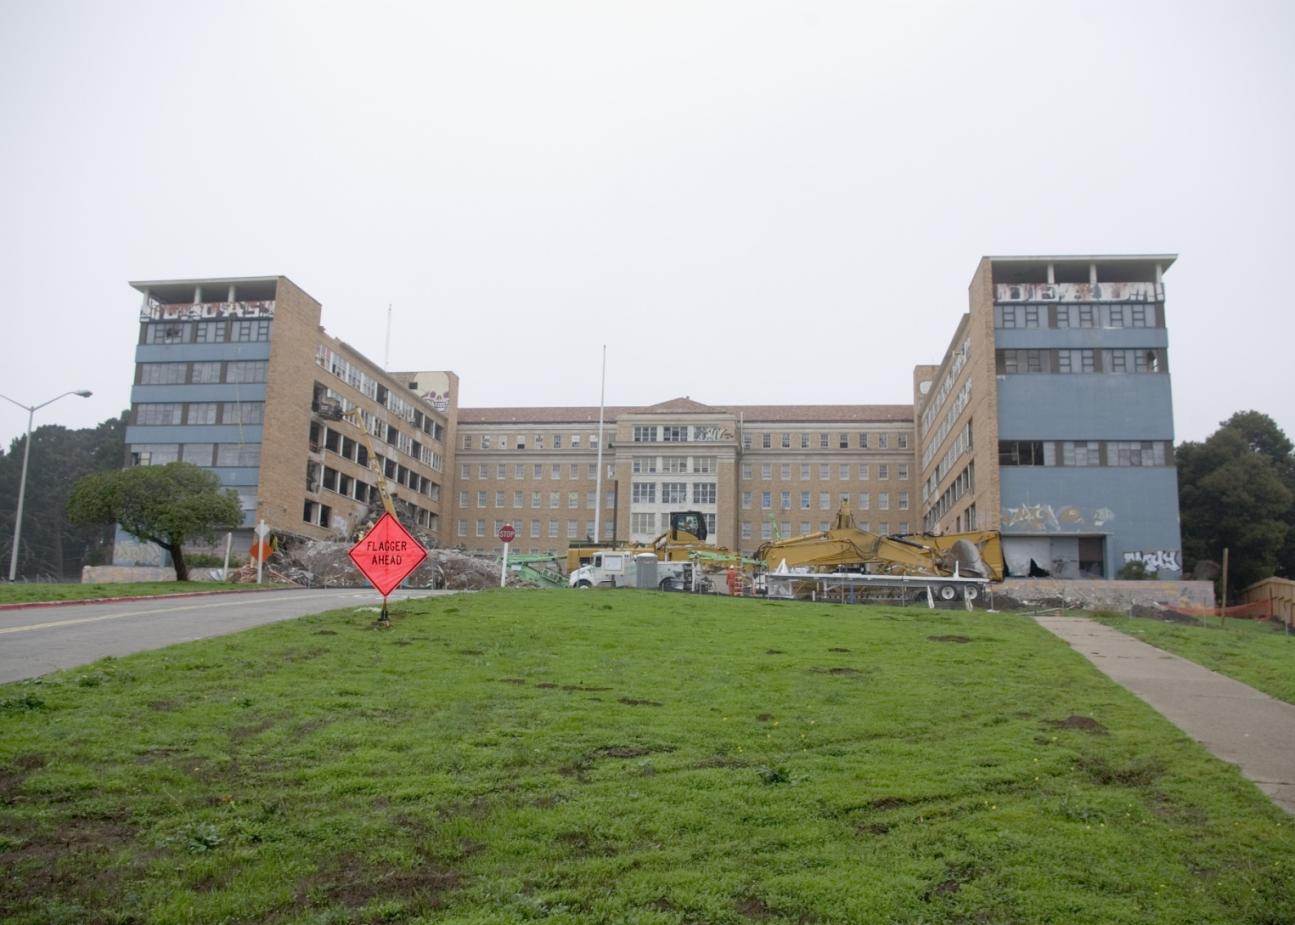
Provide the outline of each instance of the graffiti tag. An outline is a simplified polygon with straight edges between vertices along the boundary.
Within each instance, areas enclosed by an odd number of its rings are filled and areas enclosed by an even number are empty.
[[[1149,572],[1169,571],[1181,571],[1181,554],[1179,550],[1171,550],[1162,549],[1158,550],[1133,551],[1124,553],[1123,558],[1125,562],[1137,561],[1142,563]]]

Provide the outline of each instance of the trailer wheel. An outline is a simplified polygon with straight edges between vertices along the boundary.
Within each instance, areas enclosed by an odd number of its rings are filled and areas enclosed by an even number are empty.
[[[592,587],[592,583],[590,581],[582,579],[577,582],[576,586],[575,586],[577,590],[588,590]]]
[[[681,590],[673,577],[668,577],[659,582],[659,590],[665,592],[675,592]]]
[[[966,596],[968,600],[973,601],[977,600],[980,595],[980,589],[974,585],[966,587]]]
[[[940,599],[944,601],[952,601],[956,599],[958,594],[957,588],[952,585],[944,585],[939,588],[937,593]]]

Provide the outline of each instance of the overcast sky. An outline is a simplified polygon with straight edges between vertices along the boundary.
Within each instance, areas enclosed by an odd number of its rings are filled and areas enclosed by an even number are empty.
[[[706,403],[908,403],[914,363],[938,362],[967,303],[967,285],[981,254],[1175,252],[1181,257],[1165,278],[1177,439],[1200,439],[1236,409],[1259,408],[1295,436],[1295,330],[1283,281],[1294,243],[1295,3],[662,3],[76,3],[0,0],[0,260],[5,298],[0,392],[31,404],[70,388],[94,389],[93,399],[67,398],[38,414],[38,422],[90,425],[127,407],[139,302],[127,279],[286,274],[322,302],[327,330],[382,361],[387,303],[394,304],[391,368],[454,369],[462,378],[462,405],[597,403],[599,344],[609,344],[608,403],[638,405],[685,394]],[[3,444],[25,428],[25,413],[0,408]]]

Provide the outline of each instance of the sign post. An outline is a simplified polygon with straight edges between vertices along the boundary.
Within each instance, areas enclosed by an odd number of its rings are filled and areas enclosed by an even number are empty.
[[[256,581],[258,585],[262,583],[263,567],[265,559],[268,554],[268,546],[266,542],[270,529],[263,519],[258,522],[254,532],[258,538],[258,542],[254,545],[253,550],[257,560],[257,577]]]
[[[389,625],[387,598],[427,557],[427,552],[409,532],[389,513],[385,513],[373,527],[349,552],[349,556],[365,577],[382,596],[383,600],[379,620],[379,625]]]
[[[510,524],[504,524],[498,532],[498,538],[503,542],[504,546],[502,560],[500,584],[501,588],[506,586],[506,580],[508,563],[508,559],[510,544],[515,538],[516,533],[514,527]]]

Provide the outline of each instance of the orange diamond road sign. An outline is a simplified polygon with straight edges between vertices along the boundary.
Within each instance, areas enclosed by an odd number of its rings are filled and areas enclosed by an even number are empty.
[[[385,598],[424,561],[427,555],[426,551],[410,533],[389,513],[385,513],[371,530],[350,550],[349,555],[359,569],[381,595]]]

